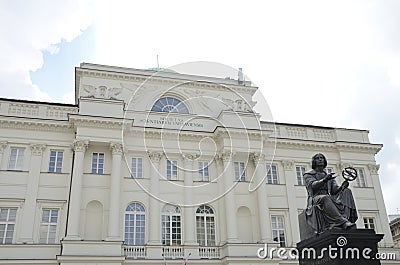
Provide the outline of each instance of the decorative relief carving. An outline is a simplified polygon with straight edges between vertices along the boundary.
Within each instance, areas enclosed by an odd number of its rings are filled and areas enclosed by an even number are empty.
[[[7,146],[8,142],[7,141],[4,141],[0,142],[0,153],[3,153],[5,149]]]
[[[123,151],[123,145],[120,143],[111,143],[110,145],[110,149],[111,149],[113,156],[114,154],[121,155],[122,155]]]
[[[337,164],[337,168],[341,171],[345,168],[349,167],[353,167],[353,165],[351,163],[347,162],[339,162],[341,163]]]
[[[45,144],[34,144],[30,145],[30,147],[32,155],[40,156],[42,155],[44,150],[45,150],[46,146]]]
[[[147,152],[147,153],[150,159],[153,163],[159,163],[163,155],[163,153],[162,152],[148,151]]]
[[[117,99],[117,96],[122,92],[122,88],[109,88],[105,86],[101,86],[97,87],[90,85],[82,85],[83,90],[87,93],[87,97],[97,98],[108,99]]]
[[[261,163],[265,161],[265,154],[260,153],[256,152],[250,154],[250,157],[256,167],[259,164],[257,163]]]
[[[305,128],[289,127],[287,127],[288,136],[292,138],[303,138],[301,139],[307,138],[306,128],[305,130]]]
[[[330,140],[330,141],[334,140],[334,136],[333,131],[329,130],[315,129],[313,130],[315,138],[319,140]]]
[[[195,160],[200,157],[200,154],[194,153],[196,154],[183,153],[182,156],[184,160],[185,161],[186,161],[190,162]]]
[[[282,163],[285,171],[286,170],[293,170],[294,168],[294,161],[292,160],[283,160]]]
[[[86,140],[75,140],[72,145],[72,149],[76,152],[85,152],[88,147],[88,141]]]
[[[38,116],[39,110],[39,106],[20,103],[10,103],[8,113],[10,114],[24,116]]]
[[[228,162],[228,161],[232,160],[232,159],[235,154],[236,153],[229,151],[225,151],[227,152],[222,152],[217,155],[219,159],[220,159],[224,162]]]
[[[375,175],[378,174],[378,169],[379,171],[380,165],[378,164],[370,164],[369,163],[368,168],[370,172],[370,173]]]

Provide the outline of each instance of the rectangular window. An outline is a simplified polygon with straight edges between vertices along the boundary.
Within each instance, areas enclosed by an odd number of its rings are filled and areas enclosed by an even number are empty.
[[[366,187],[366,183],[364,171],[362,168],[356,168],[358,176],[356,180],[356,186],[361,187]]]
[[[181,223],[180,216],[178,215],[162,215],[162,244],[165,245],[180,245],[181,243]]]
[[[104,172],[104,153],[93,153],[92,158],[92,169],[91,173],[96,174],[103,174]]]
[[[273,241],[280,243],[281,248],[282,247],[285,247],[285,236],[284,221],[284,217],[282,216],[271,216],[272,232]]]
[[[367,229],[375,229],[374,220],[373,218],[363,218],[364,223],[364,227]]]
[[[267,183],[270,184],[278,184],[277,165],[267,165]]]
[[[132,159],[131,168],[131,177],[134,178],[143,178],[143,163],[142,158],[133,157]]]
[[[333,168],[325,168],[326,173],[329,174],[333,172]]]
[[[177,167],[177,161],[175,161],[167,160],[167,170],[166,168],[167,174],[167,180],[177,180],[177,172],[178,174]]]
[[[201,181],[209,181],[209,175],[208,162],[200,161],[198,163],[198,169],[200,180]]]
[[[49,172],[52,172],[61,173],[62,169],[63,153],[63,151],[61,151],[51,150],[50,155],[49,168]]]
[[[296,170],[297,182],[298,185],[305,185],[304,177],[303,176],[305,172],[305,167],[301,166],[296,166]]]
[[[246,180],[245,169],[245,163],[243,162],[234,162],[235,178],[236,181],[244,181]]]
[[[40,238],[39,243],[44,244],[55,244],[56,242],[57,226],[58,218],[58,214],[59,210],[57,209],[43,209],[42,213],[42,217],[40,231]]]
[[[11,244],[13,241],[14,232],[15,228],[15,222],[16,218],[17,208],[0,208],[0,244]]]
[[[24,154],[25,148],[16,147],[12,147],[11,150],[9,162],[8,167],[9,170],[23,170],[23,166]]]

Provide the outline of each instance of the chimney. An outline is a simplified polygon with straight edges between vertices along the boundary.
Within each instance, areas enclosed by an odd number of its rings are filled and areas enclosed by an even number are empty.
[[[243,73],[242,68],[239,68],[238,75],[238,84],[244,84],[244,77]]]

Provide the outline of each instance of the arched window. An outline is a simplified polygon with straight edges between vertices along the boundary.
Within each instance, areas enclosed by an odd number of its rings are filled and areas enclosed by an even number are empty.
[[[125,227],[124,240],[125,244],[130,245],[145,245],[145,208],[141,203],[135,202],[128,205],[125,212]]]
[[[215,217],[214,212],[212,208],[206,205],[202,205],[197,209],[196,214],[197,241],[200,246],[215,246]]]
[[[162,244],[165,245],[180,245],[181,243],[181,212],[179,207],[177,206],[169,205],[165,205],[162,211],[161,221],[162,229]]]
[[[186,114],[190,113],[186,105],[180,100],[176,98],[172,97],[164,97],[157,100],[152,107],[151,111],[165,112],[169,112]]]

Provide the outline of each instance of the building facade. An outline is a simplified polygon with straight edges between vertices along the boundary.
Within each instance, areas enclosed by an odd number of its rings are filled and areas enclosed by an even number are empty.
[[[395,252],[384,203],[375,156],[383,146],[369,142],[368,131],[279,123],[263,121],[255,111],[253,97],[258,88],[246,81],[187,75],[169,71],[141,70],[83,63],[76,70],[76,105],[4,99],[0,101],[0,264],[164,264],[164,258],[170,264],[181,264],[184,258],[189,257],[189,264],[299,264],[296,260],[273,258],[259,259],[256,252],[262,246],[292,248],[300,240],[298,214],[305,208],[307,195],[302,174],[311,168],[311,157],[318,152],[324,153],[328,159],[328,170],[340,173],[343,168],[350,165],[358,170],[358,179],[350,184],[356,201],[359,217],[356,225],[360,228],[369,228],[385,235],[380,244],[380,252]],[[397,260],[384,264],[399,264]]]
[[[400,215],[389,215],[389,219],[390,223],[389,223],[393,239],[394,242],[397,246],[398,248],[400,245]]]

